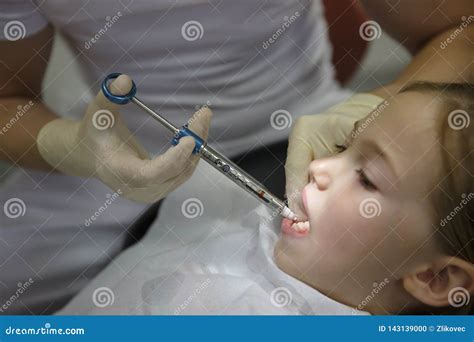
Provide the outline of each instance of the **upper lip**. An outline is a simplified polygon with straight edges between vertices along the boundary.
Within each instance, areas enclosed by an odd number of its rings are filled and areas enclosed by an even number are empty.
[[[306,191],[306,187],[304,187],[301,192],[302,201],[303,205],[302,211],[307,221],[308,220],[309,222],[308,210],[309,212],[307,205]]]

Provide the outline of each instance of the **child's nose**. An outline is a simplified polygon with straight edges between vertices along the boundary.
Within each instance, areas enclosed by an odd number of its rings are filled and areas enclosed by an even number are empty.
[[[332,181],[330,172],[329,170],[328,161],[327,157],[322,159],[315,160],[310,164],[309,171],[310,177],[310,181],[313,181],[317,186],[319,190],[323,191],[328,189]]]

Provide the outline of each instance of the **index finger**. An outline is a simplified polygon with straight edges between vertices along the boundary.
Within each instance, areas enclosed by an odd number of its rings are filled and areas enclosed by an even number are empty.
[[[313,159],[313,153],[311,148],[305,141],[300,138],[293,138],[295,139],[290,139],[288,148],[287,159],[285,164],[286,182],[286,194],[288,198],[290,208],[294,211],[296,215],[303,216],[302,211],[301,190],[308,182],[308,168]]]

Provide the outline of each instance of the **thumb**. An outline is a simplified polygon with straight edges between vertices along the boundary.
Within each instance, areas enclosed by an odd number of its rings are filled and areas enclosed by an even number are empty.
[[[120,114],[118,110],[119,104],[116,104],[108,100],[101,90],[100,90],[95,99],[88,106],[84,119],[87,121],[91,120],[92,125],[99,131],[105,131],[111,128],[115,129],[116,127],[115,122],[121,120]],[[115,95],[125,95],[131,90],[133,82],[129,76],[125,75],[121,75],[109,85],[110,92]]]
[[[94,101],[89,105],[88,111],[94,113],[100,110],[106,112],[108,111],[114,114],[116,114],[120,105],[112,102],[104,95],[102,90],[99,91]],[[128,75],[122,74],[111,82],[109,86],[110,92],[115,95],[125,95],[131,90],[133,83],[131,79]]]

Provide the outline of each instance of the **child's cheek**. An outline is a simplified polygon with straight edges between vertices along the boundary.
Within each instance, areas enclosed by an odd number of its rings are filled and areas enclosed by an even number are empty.
[[[311,223],[312,229],[310,233],[317,243],[322,252],[331,255],[335,255],[341,258],[355,258],[365,255],[377,245],[383,237],[383,232],[380,228],[384,219],[382,215],[371,217],[364,217],[359,210],[359,205],[352,199],[346,198],[342,198],[328,206],[322,215],[315,216]]]

